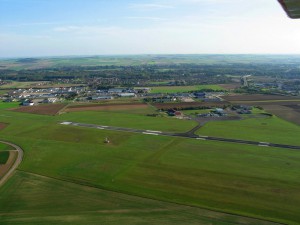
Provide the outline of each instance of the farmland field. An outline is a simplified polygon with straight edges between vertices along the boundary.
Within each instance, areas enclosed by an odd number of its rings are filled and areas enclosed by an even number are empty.
[[[218,91],[224,90],[221,86],[217,85],[198,85],[196,86],[167,86],[151,87],[151,93],[176,93],[194,91],[199,91],[207,89],[210,89]]]
[[[192,107],[222,107],[229,104],[228,102],[186,102],[182,103],[155,103],[152,105],[158,109],[165,109],[163,110],[170,109],[174,109],[174,108],[178,109],[182,109]]]
[[[28,113],[44,115],[54,115],[57,113],[67,105],[64,104],[44,104],[46,105],[30,106],[26,106],[13,109],[14,111],[19,112]]]
[[[244,95],[226,96],[222,97],[227,101],[233,102],[238,101],[295,101],[299,100],[300,102],[300,98],[296,97],[285,96],[271,95],[264,95],[255,94],[251,95]]]
[[[13,89],[24,88],[28,88],[38,83],[39,82],[14,82],[16,81],[3,85],[0,86],[1,90],[2,88],[5,89]]]
[[[62,121],[82,122],[105,125],[169,131],[174,132],[186,132],[198,124],[194,122],[159,117],[157,118],[149,117],[142,113],[133,113],[126,111],[94,111],[72,112],[54,116],[23,113],[9,110],[1,110],[0,122],[4,122],[10,125],[0,131],[0,139],[10,141],[22,147],[25,153],[24,159],[18,171],[0,190],[0,213],[0,217],[4,224],[44,224],[81,224],[83,220],[93,224],[108,220],[107,224],[116,224],[120,221],[126,224],[139,224],[144,222],[163,224],[183,224],[186,220],[191,224],[269,224],[262,221],[254,221],[249,217],[295,225],[300,219],[298,212],[300,208],[300,186],[298,178],[300,174],[300,152],[291,150],[196,140],[101,130],[60,125]],[[264,131],[269,134],[275,130],[278,141],[281,134],[291,144],[298,142],[296,136],[299,130],[290,124],[277,118],[272,118],[268,121],[263,121],[269,128]],[[251,133],[251,121],[241,125],[242,129]],[[111,140],[109,144],[104,143],[106,136]],[[230,214],[217,213],[213,211],[225,212]],[[280,126],[287,127],[280,131]],[[241,215],[237,217],[229,214]]]
[[[131,104],[130,103],[126,104],[100,104],[102,105],[97,104],[93,104],[75,105],[69,106],[65,111],[69,112],[84,111],[110,111],[127,110],[138,111],[141,109],[147,109],[149,106],[146,104],[139,103],[135,103]]]
[[[298,106],[296,105],[263,105],[262,107],[267,111],[281,118],[296,124],[300,125],[300,113],[298,109],[294,106]]]

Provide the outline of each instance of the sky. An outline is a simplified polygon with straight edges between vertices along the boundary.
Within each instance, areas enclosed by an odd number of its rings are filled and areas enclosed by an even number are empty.
[[[26,57],[49,56],[84,55],[171,54],[300,54],[300,20],[289,19],[276,0],[0,0],[0,57]]]

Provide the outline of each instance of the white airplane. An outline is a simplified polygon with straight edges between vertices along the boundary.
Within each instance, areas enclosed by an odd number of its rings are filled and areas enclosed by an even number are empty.
[[[278,0],[278,1],[282,6],[283,8],[286,12],[289,17],[293,19],[297,19],[300,18],[300,0]]]

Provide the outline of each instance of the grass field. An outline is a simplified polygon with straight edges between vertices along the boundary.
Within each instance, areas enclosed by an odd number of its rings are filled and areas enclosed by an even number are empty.
[[[199,85],[195,86],[167,86],[151,87],[151,93],[179,93],[193,91],[199,91],[207,89],[218,90],[220,91],[224,89],[218,85]]]
[[[140,224],[144,222],[163,224],[201,224],[230,224],[264,224],[245,217],[238,218],[203,210],[209,214],[203,214],[198,207],[296,225],[300,219],[300,179],[300,152],[284,149],[266,148],[253,146],[177,138],[108,131],[59,125],[60,121],[74,121],[135,128],[176,131],[184,131],[194,126],[193,122],[172,119],[148,117],[142,114],[134,114],[127,112],[84,112],[68,113],[57,116],[37,115],[1,110],[0,122],[10,123],[8,127],[0,131],[0,139],[10,141],[22,147],[25,152],[24,160],[20,166],[20,170],[0,191],[0,219],[3,224],[46,224],[79,224],[86,220],[91,224],[107,220],[107,224]],[[277,138],[282,135],[281,139],[295,143],[297,129],[286,122],[273,118],[265,123],[273,125],[267,132],[274,131],[276,126]],[[149,200],[137,198],[132,195],[159,200],[156,204]],[[239,128],[244,131],[248,130],[253,132],[250,121],[248,127]],[[172,210],[173,204],[159,202],[161,201],[177,203],[176,210]],[[106,136],[111,140],[110,144],[103,143]],[[181,205],[195,206],[196,208],[186,208]],[[136,209],[150,210],[150,214]],[[288,124],[289,134],[283,127]],[[159,211],[164,206],[168,211]],[[42,177],[33,174],[47,176]]]
[[[291,123],[274,116],[270,118],[252,118],[246,119],[239,121],[222,121],[210,122],[206,124],[201,128],[197,132],[197,134],[209,136],[232,138],[240,139],[257,141],[262,142],[267,142],[283,144],[300,145],[300,139],[298,138],[300,134],[300,126]]]
[[[38,82],[18,82],[14,81],[5,85],[0,86],[0,88],[10,89],[23,88],[28,88],[34,85],[35,84],[40,83]]]
[[[18,107],[20,104],[19,102],[15,102],[5,103],[1,102],[3,103],[0,102],[0,110],[12,108]]]
[[[45,225],[70,224],[74,225],[89,224],[103,224],[108,225],[131,224],[146,224],[144,225],[161,224],[167,225],[176,224],[187,224],[196,225],[200,224],[207,225],[211,224],[226,225],[236,224],[236,223],[252,225],[258,224],[265,225],[270,225],[274,224],[253,219],[219,213],[201,209],[167,203],[103,190],[35,175],[23,172],[18,172],[0,191],[0,201],[4,207],[0,207],[0,212],[1,224],[5,225],[14,224],[41,224]],[[20,187],[16,189],[11,188],[16,186]],[[24,204],[26,204],[26,209],[24,210]]]
[[[9,152],[7,151],[3,151],[5,152],[0,152],[0,164],[5,164],[7,161],[9,157]]]
[[[12,150],[12,147],[2,143],[0,143],[0,151]]]
[[[90,111],[86,112],[79,112],[65,113],[56,118],[62,121],[67,121],[87,123],[103,125],[133,128],[151,130],[157,130],[175,132],[185,132],[190,130],[198,124],[193,121],[187,121],[179,120],[172,118],[164,118],[160,117],[152,118],[154,117],[145,116],[145,114],[141,114],[145,111],[138,111],[134,113],[122,112],[110,112],[96,111],[98,112]],[[153,111],[147,111],[147,113],[151,113]],[[137,112],[142,113],[137,115]]]

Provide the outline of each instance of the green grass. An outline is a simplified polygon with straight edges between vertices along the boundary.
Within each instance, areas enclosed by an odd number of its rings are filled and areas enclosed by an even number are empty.
[[[211,224],[228,225],[235,224],[241,222],[249,225],[254,224],[271,225],[272,223],[265,222],[253,219],[213,212],[206,210],[177,205],[128,195],[84,186],[49,178],[21,172],[18,172],[0,191],[0,200],[1,204],[0,213],[1,224],[5,225],[14,224],[52,224],[50,225],[65,224],[79,225],[84,224],[103,224],[107,225],[132,224],[146,224],[144,225],[161,224],[167,225],[176,224],[200,224],[207,225]],[[18,186],[18,188],[12,188]]]
[[[87,123],[103,125],[133,128],[151,130],[157,130],[175,132],[185,132],[191,129],[197,125],[197,123],[193,121],[188,121],[178,120],[173,118],[153,117],[146,116],[145,114],[137,114],[138,110],[134,113],[127,113],[131,111],[115,112],[92,111],[86,112],[76,112],[68,113],[60,115],[57,119],[61,121],[67,121]],[[153,113],[151,110],[147,113]]]
[[[224,90],[223,88],[218,85],[199,85],[195,86],[165,86],[151,87],[152,90],[151,93],[178,93],[194,91],[199,91],[207,89],[217,90],[221,91]]]
[[[10,102],[6,103],[4,102],[0,102],[0,110],[14,108],[18,107],[20,104],[19,102]]]
[[[0,206],[0,219],[8,224],[20,222],[41,224],[43,218],[62,224],[64,218],[71,218],[69,223],[78,224],[84,220],[92,222],[107,218],[91,213],[99,199],[92,194],[92,190],[82,186],[85,194],[69,184],[56,183],[48,180],[40,187],[35,177],[29,176],[28,172],[39,174],[74,183],[158,200],[199,207],[291,224],[296,224],[300,219],[300,179],[300,152],[290,150],[206,141],[118,132],[60,125],[59,121],[73,121],[148,129],[178,131],[187,130],[194,125],[186,121],[172,119],[147,117],[141,114],[134,114],[126,112],[90,112],[70,113],[57,116],[45,116],[3,111],[9,117],[0,117],[0,121],[11,124],[5,129],[0,131],[0,139],[10,141],[22,147],[25,153],[20,169],[25,172],[12,178],[5,187],[0,189]],[[269,119],[256,119],[260,125],[270,127],[262,132],[258,126],[258,131],[272,136],[276,130],[277,138],[291,143],[298,142],[297,131],[298,127],[274,117]],[[178,219],[178,224],[202,220],[191,212]],[[250,119],[236,122],[242,122],[240,132],[248,129],[253,132],[251,126],[254,122]],[[127,219],[123,224],[130,224],[132,217],[120,216],[114,221],[122,221],[122,217]],[[237,129],[238,125],[229,124],[228,131]],[[106,136],[111,140],[110,144],[103,143]],[[132,201],[139,208],[140,200]],[[75,221],[73,212],[81,218]],[[138,216],[143,217],[145,214],[131,213]],[[79,211],[73,210],[75,202]],[[209,221],[214,224],[222,224],[221,222]],[[160,220],[156,223],[168,224]],[[156,213],[152,218],[155,224]],[[23,181],[24,187],[18,188]],[[119,209],[114,205],[110,206],[114,209]],[[169,216],[165,221],[172,221]],[[175,211],[172,215],[178,215]],[[246,121],[246,126],[242,124]]]
[[[275,220],[292,224],[300,219],[297,213],[300,209],[299,183],[297,178],[300,170],[300,153],[283,149],[262,148],[258,147],[173,138],[101,131],[90,129],[59,126],[57,127],[51,126],[37,132],[28,133],[28,135],[13,139],[25,149],[26,157],[20,169],[26,171],[53,177],[72,182],[151,198],[224,211],[232,213]],[[107,135],[112,142],[108,146],[102,142]]]
[[[12,150],[12,147],[2,143],[0,143],[0,151],[3,151]]]
[[[5,151],[6,152],[0,152],[0,164],[5,164],[7,161],[9,157],[9,152]]]
[[[246,119],[239,121],[222,121],[210,122],[206,124],[201,128],[197,132],[197,134],[208,136],[212,136],[230,138],[249,140],[257,141],[262,142],[268,142],[281,144],[300,145],[300,126],[291,123],[281,119],[275,116],[268,118],[254,118]]]

